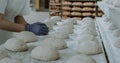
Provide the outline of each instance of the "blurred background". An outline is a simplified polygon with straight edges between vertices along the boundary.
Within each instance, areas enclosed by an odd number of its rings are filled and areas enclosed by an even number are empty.
[[[31,23],[40,21],[40,22],[45,20],[45,19],[49,18],[49,0],[30,0],[30,6],[32,11],[31,11],[30,15],[24,16],[27,22]]]

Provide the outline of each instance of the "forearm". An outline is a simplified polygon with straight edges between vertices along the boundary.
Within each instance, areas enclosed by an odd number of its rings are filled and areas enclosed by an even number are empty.
[[[0,23],[0,29],[8,31],[17,32],[24,31],[25,30],[25,26],[20,24],[16,24],[8,21],[3,21],[1,22]]]
[[[8,31],[17,32],[24,31],[25,29],[25,25],[17,24],[9,21],[5,19],[4,19],[3,15],[0,15],[0,29]]]
[[[15,23],[20,24],[21,24],[25,25],[26,23],[26,22],[23,16],[16,16],[15,19]]]

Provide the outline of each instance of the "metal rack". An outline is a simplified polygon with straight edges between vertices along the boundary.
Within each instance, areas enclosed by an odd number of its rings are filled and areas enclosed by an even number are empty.
[[[74,17],[78,17],[78,18],[84,18],[84,17],[92,17],[92,18],[95,18],[95,16],[102,16],[102,15],[98,15],[98,13],[102,13],[102,11],[101,10],[98,10],[98,6],[96,5],[97,0],[59,0],[59,3],[56,3],[55,1],[56,1],[56,0],[50,0],[50,1],[54,1],[54,2],[51,3],[51,2],[50,2],[50,8],[49,9],[50,9],[50,16],[61,16],[63,19],[66,19],[66,18],[74,18]],[[81,2],[82,3],[92,2],[92,3],[95,3],[93,5],[72,5],[72,3],[74,3],[74,2]],[[81,9],[81,10],[72,10],[73,7],[85,8],[85,7],[92,8],[93,9],[94,8],[94,10],[83,10]],[[79,13],[82,13],[80,15],[72,15],[72,12],[79,12]],[[59,9],[56,8],[54,8],[54,10],[51,10],[51,6],[58,6],[59,7]],[[83,13],[91,13],[91,15],[82,15]],[[65,1],[70,2],[71,4],[63,4]],[[71,9],[68,9],[68,10],[67,9],[62,9],[63,7],[70,7]],[[65,15],[66,12],[69,12]],[[64,12],[64,11],[66,11]],[[58,0],[57,0],[58,1]]]

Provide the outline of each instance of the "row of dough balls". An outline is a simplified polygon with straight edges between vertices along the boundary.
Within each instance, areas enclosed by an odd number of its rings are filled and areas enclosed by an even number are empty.
[[[50,0],[50,3],[60,3],[61,0]]]
[[[30,42],[34,42],[38,40],[38,38],[34,33],[26,31],[22,31],[24,32],[17,33],[16,32],[15,37],[9,39],[4,43],[4,47],[9,50],[12,51],[24,51],[28,50],[28,47],[26,43]],[[11,44],[11,45],[10,46],[10,44]]]
[[[33,49],[31,53],[31,57],[35,59],[41,60],[48,61],[56,60],[60,58],[58,50],[59,50],[67,48],[67,44],[65,43],[64,39],[68,37],[68,35],[65,35],[69,33],[64,32],[63,33],[64,29],[64,28],[67,28],[65,30],[68,28],[65,27],[67,24],[67,26],[71,27],[71,25],[73,25],[72,21],[68,21],[64,22],[60,22],[56,23],[58,27],[59,26],[62,27],[60,26],[64,26],[62,28],[60,28],[60,30],[58,31],[55,31],[59,29],[59,28],[53,28],[54,32],[50,33],[49,32],[49,37],[42,41],[44,42],[40,45],[42,46],[39,46]],[[61,30],[62,30],[62,32],[60,32]],[[66,31],[68,32],[70,30]]]
[[[62,49],[67,47],[66,44],[62,39],[49,38],[44,40],[44,44],[38,47],[37,47],[36,48],[32,50],[31,55],[32,58],[34,58],[34,59],[45,60],[45,61],[49,61],[49,60],[55,60],[59,58],[59,53],[58,53],[57,49]],[[4,44],[4,46],[7,49],[12,51],[24,51],[28,49],[28,47],[24,40],[21,39],[18,39],[18,38],[11,38],[7,40],[6,43]],[[26,36],[28,38],[29,36],[32,37],[31,39],[33,39],[33,37],[32,36],[30,36],[32,33],[30,34],[30,32],[24,31],[24,32],[21,32],[22,34],[18,34],[19,36],[21,38],[21,37],[25,39]],[[55,19],[55,18],[59,18],[56,16],[56,17],[52,17],[51,19],[54,19],[56,21],[58,20],[58,21],[62,19]],[[22,36],[25,36],[25,37],[22,37]],[[28,34],[27,36],[26,34]],[[10,46],[9,44],[11,44]],[[49,54],[48,54],[49,51]],[[49,41],[51,41],[49,42]],[[45,45],[43,46],[43,45]],[[56,45],[58,45],[56,46]],[[30,38],[29,38],[30,39]],[[51,42],[51,43],[50,43]],[[46,52],[46,53],[45,53]]]
[[[53,10],[60,10],[60,7],[58,6],[50,6],[50,8],[48,9]]]
[[[87,11],[91,11],[95,10],[95,8],[87,7],[82,8],[80,7],[74,7],[72,8],[68,6],[62,7],[63,10],[80,10]]]
[[[66,1],[61,3],[64,5],[95,5],[95,3],[93,2],[72,2],[74,3]]]
[[[82,16],[95,16],[95,13],[87,12],[82,12],[84,13],[78,12],[73,12],[65,11],[64,10],[63,15],[69,15]],[[103,14],[104,13],[100,12],[99,11],[98,16],[102,16]]]
[[[101,48],[95,36],[90,33],[84,33],[82,35],[80,34],[76,34],[80,36],[77,36],[77,38],[73,40],[76,40],[75,42],[75,44],[77,40],[77,42],[79,42],[76,48],[76,52],[79,53],[78,55],[74,56],[67,61],[67,63],[96,63],[96,62],[93,58],[88,56],[88,55],[93,54],[91,55],[96,54],[97,54],[102,52]],[[82,26],[86,24],[89,25],[89,26],[84,26],[86,27],[85,28],[90,26],[93,25],[94,24],[95,24],[93,21],[93,19],[89,17],[85,18],[83,18],[82,21],[83,21],[82,24],[79,25],[80,24],[77,24],[81,27]],[[81,29],[82,28],[75,28],[77,29]],[[85,30],[84,31],[82,30],[80,31],[82,31],[84,32]],[[92,24],[90,25],[88,24]]]
[[[78,42],[78,44],[76,48],[76,50],[78,53],[87,54],[97,54],[102,52],[101,47],[98,42],[97,37],[96,39],[97,34],[95,28],[95,23],[94,23],[92,18],[83,18],[83,20],[81,21],[83,21],[81,25],[81,28],[78,29],[83,29],[77,32],[81,32],[76,34],[79,36],[75,37],[77,38],[73,40],[76,42]],[[91,28],[91,32],[89,32],[90,30]]]

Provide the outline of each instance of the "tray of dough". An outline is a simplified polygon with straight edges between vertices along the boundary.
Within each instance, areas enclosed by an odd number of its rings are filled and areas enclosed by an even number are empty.
[[[22,63],[67,63],[67,61],[71,58],[76,55],[80,55],[75,51],[74,47],[76,46],[74,42],[71,44],[70,41],[71,43],[72,39],[75,39],[75,36],[71,36],[72,38],[65,39],[65,40],[67,44],[67,48],[66,49],[58,50],[60,58],[56,60],[52,61],[49,61],[37,60],[31,57],[31,51],[36,47],[41,45],[43,41],[48,37],[46,36],[39,36],[38,39],[39,37],[38,41],[30,43],[27,43],[27,45],[29,49],[27,51],[19,52],[15,52],[8,50],[4,47],[4,45],[3,43],[0,47],[0,49],[7,51],[5,52],[8,52],[9,57],[8,55],[9,58],[20,60]],[[93,55],[88,55],[91,57],[97,62],[95,63],[108,63],[106,60],[106,58],[103,50],[102,53]],[[48,52],[47,52],[48,54],[50,53]],[[11,45],[10,43],[9,45]],[[102,45],[101,46],[102,48]],[[37,55],[37,52],[36,53]]]

